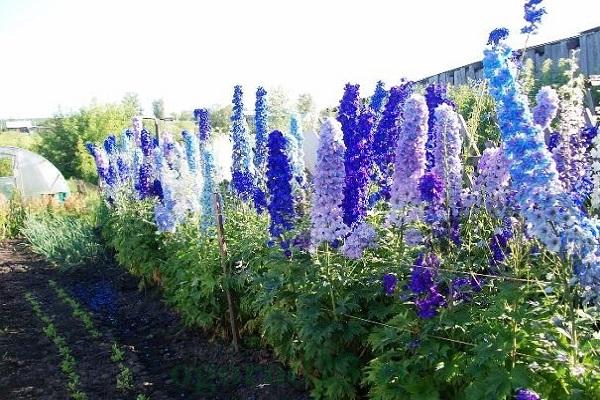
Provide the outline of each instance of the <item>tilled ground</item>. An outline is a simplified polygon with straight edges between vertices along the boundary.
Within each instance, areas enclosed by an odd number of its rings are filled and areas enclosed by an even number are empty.
[[[237,354],[233,353],[228,345],[216,340],[211,340],[200,332],[184,328],[176,314],[161,302],[159,293],[153,290],[140,293],[135,279],[114,265],[95,265],[77,269],[74,273],[61,274],[54,268],[30,253],[24,244],[16,242],[2,242],[0,248],[0,399],[68,399],[67,378],[59,368],[62,360],[56,347],[43,333],[43,325],[25,298],[25,293],[30,293],[41,303],[43,312],[52,319],[59,334],[64,337],[76,361],[76,370],[81,379],[80,389],[91,399],[143,399],[159,400],[164,399],[308,399],[303,383],[296,380],[264,350],[244,349]],[[83,322],[72,315],[72,309],[62,302],[49,284],[52,279],[92,315],[95,326],[102,334],[95,339],[84,327]],[[117,377],[124,365],[133,373],[132,387],[125,389],[117,388]],[[111,347],[114,342],[126,350],[122,367],[111,359]]]

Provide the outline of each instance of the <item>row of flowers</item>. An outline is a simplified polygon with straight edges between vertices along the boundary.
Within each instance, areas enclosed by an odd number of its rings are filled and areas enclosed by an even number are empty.
[[[349,259],[359,259],[377,244],[376,214],[386,213],[384,224],[399,231],[403,244],[421,251],[411,267],[409,284],[402,288],[394,271],[383,276],[384,293],[412,301],[420,318],[432,319],[451,302],[468,302],[487,283],[481,276],[495,277],[511,252],[510,242],[517,233],[528,240],[539,242],[574,268],[573,285],[578,283],[584,304],[600,304],[600,282],[599,223],[590,212],[600,206],[600,138],[594,128],[584,126],[582,78],[577,75],[577,53],[569,60],[568,83],[560,88],[544,87],[537,94],[535,107],[531,107],[518,82],[518,58],[506,43],[507,29],[493,30],[484,57],[484,71],[495,103],[501,139],[497,145],[483,149],[473,174],[467,173],[463,143],[466,129],[444,86],[433,84],[423,89],[409,80],[387,89],[381,81],[368,101],[361,98],[359,85],[347,83],[335,117],[322,120],[314,174],[308,174],[304,164],[302,120],[292,115],[288,131],[269,131],[267,93],[263,87],[257,88],[254,115],[255,135],[251,135],[244,112],[242,87],[234,88],[230,135],[233,146],[229,191],[240,201],[269,216],[270,245],[278,245],[288,258],[296,251],[316,252],[337,249]],[[224,189],[217,183],[214,139],[211,134],[210,113],[206,108],[194,111],[198,129],[195,133],[183,131],[180,141],[163,132],[157,139],[143,128],[140,117],[133,120],[132,127],[118,137],[111,135],[100,145],[89,144],[107,203],[115,205],[136,201],[153,201],[155,222],[159,232],[176,232],[177,226],[190,217],[198,218],[202,235],[214,235],[214,193]],[[481,275],[460,275],[443,282],[439,275],[443,261],[439,243],[450,249],[461,247],[461,228],[477,213],[485,213],[498,225],[488,242],[489,266]],[[545,11],[538,0],[527,1],[524,33],[534,33]],[[539,399],[535,393],[522,388],[516,395],[520,399]]]

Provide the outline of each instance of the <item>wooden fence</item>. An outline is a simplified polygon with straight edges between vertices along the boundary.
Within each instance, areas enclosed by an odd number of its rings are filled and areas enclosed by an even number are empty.
[[[557,61],[561,58],[565,58],[569,57],[572,50],[580,49],[580,66],[582,73],[588,77],[600,75],[600,26],[586,31],[585,31],[576,36],[569,37],[564,39],[544,44],[533,46],[525,51],[526,57],[533,60],[536,73],[539,73],[545,60],[550,59]],[[479,80],[483,79],[483,63],[479,61],[455,69],[449,70],[423,79],[418,82],[425,84],[435,83],[461,85],[466,83],[470,80]]]

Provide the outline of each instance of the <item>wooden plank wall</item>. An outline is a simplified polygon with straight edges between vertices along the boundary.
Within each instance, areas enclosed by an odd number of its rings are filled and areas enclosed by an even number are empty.
[[[580,67],[585,76],[594,75],[600,75],[600,27],[597,28],[583,32],[580,35],[549,43],[533,47],[526,50],[526,57],[534,60],[534,67],[536,72],[540,71],[545,60],[550,59],[556,61],[562,58],[566,58],[570,56],[572,50],[580,49]],[[425,84],[434,83],[464,84],[471,80],[479,80],[483,79],[483,69],[482,62],[476,62],[462,67],[451,70],[418,81]]]

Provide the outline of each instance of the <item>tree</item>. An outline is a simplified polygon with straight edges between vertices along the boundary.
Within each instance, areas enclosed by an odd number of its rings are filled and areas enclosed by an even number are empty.
[[[101,143],[108,134],[120,134],[122,130],[130,126],[132,117],[139,114],[139,110],[131,100],[131,96],[128,101],[110,104],[99,104],[93,103],[89,106],[81,109],[77,113],[67,114],[58,113],[43,124],[46,128],[40,135],[40,140],[35,150],[54,164],[63,174],[67,178],[78,178],[93,182],[97,181],[96,169],[92,157],[87,153],[85,142]]]
[[[213,130],[221,133],[225,133],[229,131],[230,120],[232,113],[232,105],[228,105],[223,107],[219,106],[214,106],[210,111],[211,125]]]
[[[164,100],[161,97],[160,99],[154,100],[152,104],[153,113],[156,118],[160,119],[164,118],[165,114]]]
[[[283,132],[289,132],[289,119],[290,115],[289,106],[289,97],[286,90],[281,87],[272,88],[267,90],[268,94],[267,98],[269,113],[269,130],[279,130]]]
[[[297,108],[298,112],[301,117],[302,128],[304,132],[316,132],[318,123],[316,114],[315,109],[314,101],[312,95],[308,93],[304,93],[299,95],[297,102]]]
[[[124,96],[121,102],[125,108],[126,112],[132,115],[142,115],[143,111],[139,97],[137,93],[127,92]]]

